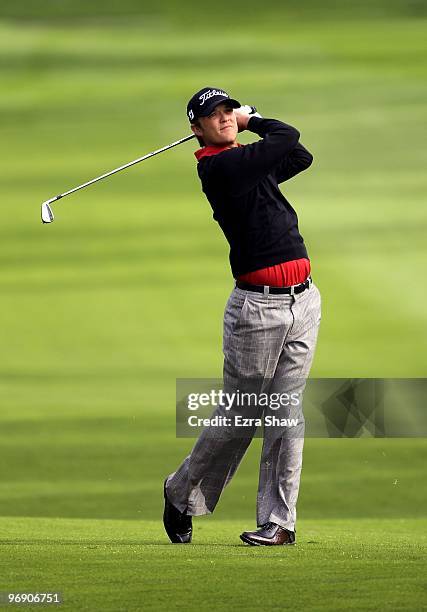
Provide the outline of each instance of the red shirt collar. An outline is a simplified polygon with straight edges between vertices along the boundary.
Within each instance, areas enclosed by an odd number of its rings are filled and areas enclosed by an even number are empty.
[[[194,154],[198,161],[204,157],[209,156],[215,155],[231,148],[233,147],[225,146],[206,146],[196,151]],[[244,145],[242,145],[238,143],[238,146],[240,147]]]

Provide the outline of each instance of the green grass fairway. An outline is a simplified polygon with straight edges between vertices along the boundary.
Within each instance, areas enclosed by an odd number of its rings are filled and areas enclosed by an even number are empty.
[[[426,448],[425,440],[306,440],[296,546],[271,550],[245,547],[237,537],[241,531],[254,528],[256,477],[260,440],[255,440],[230,486],[225,491],[214,516],[195,518],[194,544],[187,546],[170,545],[162,526],[162,479],[183,457],[192,440],[175,440],[166,419],[163,425],[155,415],[125,419],[125,417],[23,420],[20,424],[2,423],[3,465],[8,466],[0,490],[0,502],[3,516],[0,520],[0,590],[57,590],[63,594],[66,610],[199,610],[204,596],[207,610],[249,609],[342,610],[344,600],[346,608],[357,610],[421,610],[426,562],[425,474]]]
[[[425,591],[419,581],[424,568],[427,520],[325,520],[301,522],[302,536],[294,547],[247,547],[240,542],[238,535],[244,527],[241,521],[215,521],[211,518],[197,519],[194,543],[185,547],[165,543],[158,522],[67,519],[34,519],[5,517],[0,520],[2,545],[14,569],[14,580],[28,591],[56,591],[62,594],[65,610],[98,610],[113,611],[170,609],[181,610],[304,610],[425,610]]]
[[[64,609],[74,611],[213,610],[422,610],[425,548],[427,440],[423,439],[307,439],[305,447],[296,547],[277,550],[246,548],[237,535],[254,526],[260,440],[255,440],[213,516],[197,519],[193,546],[170,546],[161,526],[163,480],[183,459],[194,441],[175,437],[175,378],[220,378],[222,370],[222,313],[232,286],[227,246],[199,187],[192,141],[56,203],[54,224],[40,225],[40,202],[190,133],[184,110],[189,97],[203,85],[223,87],[244,103],[255,104],[264,116],[276,117],[296,126],[315,161],[308,171],[281,186],[296,209],[323,301],[322,323],[313,377],[426,377],[427,342],[426,234],[427,156],[425,142],[427,83],[426,6],[417,0],[291,1],[220,0],[201,11],[195,0],[92,2],[80,0],[4,0],[0,7],[0,191],[2,201],[0,299],[0,591],[57,589],[64,595]],[[246,132],[240,139],[245,144],[255,137]]]

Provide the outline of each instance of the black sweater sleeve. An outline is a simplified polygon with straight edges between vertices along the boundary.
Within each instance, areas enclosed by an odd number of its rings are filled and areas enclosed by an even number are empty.
[[[300,133],[295,128],[280,121],[272,119],[264,119],[252,116],[248,123],[248,129],[262,137],[260,141],[240,147],[235,147],[217,157],[215,169],[230,191],[235,195],[241,195],[250,190],[270,173],[288,156],[298,143]]]
[[[313,160],[312,154],[300,143],[298,143],[285,159],[282,160],[275,170],[275,175],[278,183],[284,182],[310,166]]]

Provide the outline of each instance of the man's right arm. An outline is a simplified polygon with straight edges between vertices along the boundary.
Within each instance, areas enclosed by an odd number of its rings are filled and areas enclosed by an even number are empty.
[[[257,183],[274,170],[281,161],[288,156],[298,143],[300,134],[295,128],[278,120],[252,117],[247,121],[247,129],[261,136],[261,140],[244,146],[231,149],[226,154],[218,156],[218,168],[231,191],[236,195],[240,195],[254,187]]]
[[[281,183],[293,177],[304,170],[306,170],[311,164],[313,160],[312,154],[299,142],[286,158],[279,164],[275,170],[275,175],[278,183]]]

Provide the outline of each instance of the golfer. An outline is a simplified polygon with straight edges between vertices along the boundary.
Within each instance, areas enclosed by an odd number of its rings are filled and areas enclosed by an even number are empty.
[[[298,397],[296,404],[282,406],[279,417],[294,415],[295,419],[278,418],[273,426],[264,425],[257,500],[257,530],[243,532],[240,537],[245,543],[253,545],[287,545],[295,543],[296,508],[302,463],[304,428],[301,400],[314,355],[320,321],[320,295],[310,276],[310,261],[300,232],[296,213],[277,186],[306,169],[312,164],[312,156],[300,142],[298,130],[283,122],[254,115],[250,107],[243,107],[222,89],[206,87],[195,94],[188,103],[187,116],[201,147],[196,153],[198,174],[205,194],[213,210],[213,217],[219,224],[230,246],[230,264],[235,283],[224,312],[223,350],[224,358],[223,376],[225,390],[256,389],[257,393],[278,391],[287,397]],[[255,432],[255,425],[240,428],[234,426],[219,428],[211,426],[204,429],[190,454],[164,484],[164,525],[171,542],[190,543],[192,536],[192,517],[213,512],[223,490],[234,474]],[[267,414],[268,409],[235,403],[230,410],[220,404],[213,413],[232,418]],[[237,142],[237,133],[248,130],[260,137],[256,142],[243,146]]]

